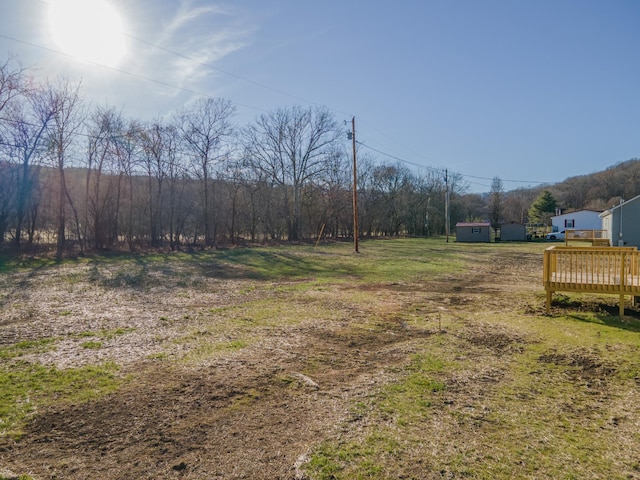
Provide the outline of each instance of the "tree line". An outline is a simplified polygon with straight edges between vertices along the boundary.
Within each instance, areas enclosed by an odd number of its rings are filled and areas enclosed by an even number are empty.
[[[81,86],[65,80],[38,82],[10,59],[0,66],[0,243],[23,250],[39,245],[55,245],[57,257],[71,247],[84,251],[125,247],[133,250],[154,247],[180,248],[184,245],[214,246],[224,244],[347,238],[353,235],[352,184],[352,160],[345,130],[327,108],[285,107],[260,115],[247,126],[234,125],[235,108],[231,102],[217,98],[201,98],[175,112],[169,117],[147,121],[125,117],[113,107],[88,105],[83,101]],[[446,185],[438,171],[418,175],[401,164],[384,164],[363,153],[358,155],[357,183],[360,233],[365,236],[428,235],[444,233],[444,192],[447,187],[452,193],[452,214],[456,216],[456,201],[465,191],[459,177],[453,176]]]
[[[236,109],[230,101],[218,98],[200,98],[165,117],[149,121],[126,117],[114,107],[89,105],[83,100],[81,85],[65,80],[38,82],[11,57],[0,65],[0,247],[22,250],[53,245],[58,258],[69,249],[80,250],[169,248],[174,250],[189,246],[213,247],[217,245],[352,238],[354,228],[352,202],[353,162],[345,129],[326,108],[283,107],[258,116],[253,122],[242,126],[234,123]],[[401,163],[386,164],[359,150],[357,168],[359,234],[368,237],[407,235],[442,235],[446,232],[445,201],[449,198],[449,224],[461,221],[516,221],[525,223],[540,189],[520,189],[504,193],[500,179],[495,177],[490,194],[468,194],[463,177],[429,169],[418,174]],[[560,205],[606,204],[604,186],[615,182],[577,180],[552,187]]]

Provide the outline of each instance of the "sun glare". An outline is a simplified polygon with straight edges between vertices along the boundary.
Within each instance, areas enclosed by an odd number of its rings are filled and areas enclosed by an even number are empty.
[[[49,22],[54,41],[63,52],[81,60],[100,64],[111,67],[116,66],[125,53],[125,43],[123,31],[123,26],[120,16],[113,6],[105,0],[51,0],[49,12]]]

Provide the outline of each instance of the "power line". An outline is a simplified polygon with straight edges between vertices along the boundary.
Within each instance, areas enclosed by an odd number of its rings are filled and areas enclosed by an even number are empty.
[[[123,32],[124,35],[141,43],[160,50],[171,55],[173,55],[203,67],[216,71],[259,87],[309,104],[318,107],[322,107],[326,106],[316,102],[284,91],[231,72],[225,70],[207,63],[202,62],[198,60],[178,52],[169,49],[132,35]],[[340,114],[352,116],[353,114],[333,108],[329,109]]]
[[[540,181],[520,180],[504,179],[499,177],[502,182],[517,183],[522,183],[539,185],[544,184],[552,183],[554,182],[544,181]],[[464,174],[463,176],[468,178],[472,178],[484,180],[488,180],[492,181],[495,177],[492,178],[476,176]]]
[[[161,46],[125,32],[120,32],[125,36],[146,45],[201,66],[224,74],[245,82],[306,103],[317,106],[323,106],[315,102],[289,93],[245,77],[222,69],[180,53]],[[208,96],[199,92],[152,79],[98,63],[89,61],[88,63],[107,68],[123,73],[154,82],[164,86],[168,86],[191,93]],[[44,49],[73,58],[72,56],[57,50],[9,37],[4,35],[0,35],[2,37],[32,46]],[[235,102],[237,105],[262,111],[265,111],[259,108],[241,104]],[[349,114],[338,110],[334,110],[336,113]],[[41,3],[48,3],[44,0],[40,0]]]
[[[270,86],[219,68],[203,62],[132,35],[123,32],[124,35],[141,43],[201,66],[224,74],[264,89],[316,106],[321,106],[318,103],[286,92]],[[87,60],[87,63],[111,70],[134,78],[155,83],[159,85],[180,91],[213,99],[211,95],[188,88],[155,79],[114,67]],[[356,142],[361,145],[380,154],[404,163],[442,175],[445,170],[412,162],[367,145],[361,142]],[[27,45],[71,58],[75,57],[59,50],[12,37],[0,33],[1,38]],[[540,184],[553,183],[546,181],[537,181],[500,179],[504,182],[530,184]],[[464,178],[490,181],[494,178],[477,176],[458,173]],[[264,109],[230,100],[235,105],[263,112]],[[487,187],[487,185],[467,180],[470,183]],[[336,113],[347,114],[336,109],[329,108]]]
[[[388,153],[370,146],[362,142],[358,141],[357,143],[362,146],[378,153],[406,164],[421,168],[443,175],[446,169],[439,169],[435,167],[419,164],[399,157]],[[500,179],[504,182],[533,184],[537,185],[542,184],[553,183],[551,182],[532,181]],[[464,178],[469,178],[492,181],[494,178],[483,177],[465,174],[456,172],[456,174]],[[470,183],[477,185],[488,187],[490,186],[468,180],[467,180]]]
[[[419,168],[423,168],[439,174],[444,175],[445,169],[439,169],[434,167],[418,164],[396,156],[385,152],[370,146],[362,142],[358,141],[358,144],[375,152],[396,160],[400,162],[408,164]]]
[[[86,62],[93,65],[127,75],[139,79],[155,83],[159,85],[185,92],[208,98],[215,98],[208,94],[166,82],[147,77],[142,75],[87,60]],[[59,50],[37,44],[2,34],[0,34],[0,38],[4,38],[8,40],[16,42],[71,58],[75,58],[75,57]],[[235,105],[263,112],[267,112],[265,110],[254,106],[243,104],[229,99]]]
[[[139,42],[188,61],[235,78],[251,84],[297,100],[317,106],[320,106],[320,104],[286,92],[247,78],[200,61],[180,53],[147,41],[135,36],[125,33],[124,35]]]

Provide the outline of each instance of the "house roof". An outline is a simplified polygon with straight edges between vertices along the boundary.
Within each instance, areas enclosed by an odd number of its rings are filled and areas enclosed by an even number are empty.
[[[457,224],[456,222],[456,227],[490,227],[490,223],[486,222],[458,222]]]
[[[608,210],[614,210],[617,208],[619,208],[628,203],[634,202],[640,198],[640,195],[636,195],[636,196],[629,200],[627,200],[619,204],[614,207],[612,207]]]
[[[614,211],[615,210],[622,207],[623,206],[633,202],[639,199],[640,199],[640,195],[638,195],[626,201],[613,207],[603,212],[600,216],[603,216]]]
[[[553,218],[557,218],[566,216],[570,216],[580,212],[591,212],[600,215],[602,211],[598,210],[586,209],[581,209],[579,210],[574,210],[570,212],[559,214],[561,215],[557,215],[550,217]]]

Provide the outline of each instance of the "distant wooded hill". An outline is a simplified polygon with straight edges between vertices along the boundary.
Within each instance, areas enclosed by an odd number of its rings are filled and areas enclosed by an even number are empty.
[[[561,207],[568,209],[589,209],[600,210],[608,208],[620,202],[620,197],[627,200],[640,194],[640,159],[637,158],[618,163],[600,172],[568,178],[561,182],[547,188],[555,197]]]
[[[502,204],[502,217],[504,221],[528,222],[528,212],[531,205],[542,191],[547,190],[551,192],[559,207],[564,210],[579,210],[583,209],[604,210],[620,202],[620,198],[627,200],[640,194],[640,159],[637,158],[618,163],[602,171],[568,178],[555,184],[544,185],[533,188],[521,188],[505,192]],[[473,219],[488,218],[487,210],[490,194],[484,195],[467,195],[464,202],[467,207],[467,219]]]
[[[512,222],[529,223],[529,209],[536,199],[543,191],[548,190],[553,195],[558,207],[565,211],[589,209],[590,210],[605,210],[619,203],[621,198],[628,200],[640,194],[640,159],[635,158],[614,165],[602,171],[568,178],[558,183],[538,186],[534,188],[520,188],[501,193],[497,204],[494,193],[461,195],[452,200],[452,221],[487,221],[498,216],[502,222]],[[499,214],[494,212],[497,207]]]

